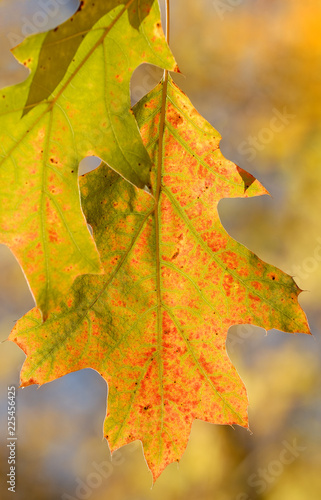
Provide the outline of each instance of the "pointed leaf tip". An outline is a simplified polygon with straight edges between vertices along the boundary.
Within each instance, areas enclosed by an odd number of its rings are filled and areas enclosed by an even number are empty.
[[[236,168],[238,172],[244,183],[244,194],[248,196],[270,195],[270,193],[264,187],[254,176],[238,166],[236,166]]]

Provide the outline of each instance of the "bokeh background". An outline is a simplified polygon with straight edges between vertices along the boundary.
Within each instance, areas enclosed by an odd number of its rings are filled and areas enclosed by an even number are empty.
[[[17,402],[17,500],[72,500],[77,499],[106,500],[319,500],[321,496],[321,363],[321,220],[321,5],[320,0],[200,0],[196,1],[171,0],[171,45],[182,73],[175,78],[198,110],[222,135],[221,147],[224,155],[256,176],[273,195],[245,200],[222,200],[219,206],[221,220],[231,235],[256,253],[261,258],[294,276],[299,286],[306,291],[300,295],[300,302],[307,314],[313,336],[293,335],[251,327],[231,327],[226,348],[248,389],[251,433],[243,429],[194,422],[188,446],[180,464],[170,464],[151,490],[152,479],[145,463],[140,443],[126,446],[111,460],[107,443],[102,438],[102,427],[106,409],[107,386],[97,373],[90,369],[71,374],[40,388],[32,386],[18,391]],[[0,340],[4,341],[0,346],[0,499],[12,498],[7,490],[6,404],[7,386],[19,385],[19,373],[25,356],[13,343],[5,341],[15,321],[34,305],[22,271],[8,249],[0,245]],[[11,85],[27,77],[27,73],[10,54],[10,48],[20,42],[25,35],[54,27],[76,10],[79,2],[72,0],[0,0],[0,87]],[[136,71],[132,81],[132,98],[134,102],[147,92],[162,75],[158,69],[144,65]],[[81,165],[82,171],[97,165],[97,159]]]

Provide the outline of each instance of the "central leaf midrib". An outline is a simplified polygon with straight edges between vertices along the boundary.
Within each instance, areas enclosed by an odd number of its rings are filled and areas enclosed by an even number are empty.
[[[164,425],[164,399],[163,376],[163,339],[161,282],[161,267],[160,244],[160,234],[161,208],[160,203],[162,187],[162,179],[164,155],[164,138],[167,103],[168,72],[165,71],[162,90],[160,115],[158,147],[157,168],[157,176],[155,198],[154,216],[155,220],[156,269],[157,283],[156,282],[157,302],[157,353],[159,376],[160,406],[160,428],[158,437],[159,445],[159,455],[162,451],[162,437]]]
[[[42,186],[40,198],[40,224],[41,238],[43,243],[45,276],[46,281],[43,304],[41,308],[44,314],[43,319],[47,319],[48,313],[48,307],[51,283],[50,282],[50,271],[49,254],[48,247],[49,249],[48,233],[46,225],[47,220],[46,205],[46,191],[45,187],[48,184],[47,171],[48,168],[46,160],[49,155],[50,141],[52,126],[53,116],[50,112],[49,118],[48,131],[45,137],[45,142],[43,151],[42,166],[42,179],[41,177]]]

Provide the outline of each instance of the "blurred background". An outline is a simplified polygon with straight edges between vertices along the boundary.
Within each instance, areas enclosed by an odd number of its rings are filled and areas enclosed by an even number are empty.
[[[197,109],[222,135],[221,148],[225,156],[256,176],[273,195],[245,200],[221,200],[219,207],[221,220],[230,234],[266,261],[294,276],[301,289],[300,303],[306,312],[313,336],[293,335],[246,326],[231,327],[226,348],[248,389],[251,432],[238,428],[194,422],[188,447],[179,465],[170,464],[151,490],[152,479],[145,463],[140,444],[134,443],[123,448],[111,459],[106,441],[102,440],[102,427],[106,409],[107,386],[97,373],[90,369],[71,374],[38,389],[33,386],[17,391],[17,499],[162,500],[319,500],[321,496],[321,397],[320,337],[321,325],[321,167],[321,0],[298,2],[291,0],[200,0],[194,2],[171,0],[171,46],[182,73],[175,78]],[[0,87],[11,85],[25,79],[27,74],[10,53],[10,48],[21,42],[24,36],[54,27],[78,8],[77,0],[0,0]],[[0,245],[0,340],[5,340],[16,320],[33,307],[33,301],[21,270],[8,249]],[[7,386],[18,385],[24,354],[11,341],[0,344],[0,499],[10,498],[6,483],[8,449],[6,445]],[[132,80],[132,101],[136,102],[156,84],[162,73],[156,68],[145,65],[137,69]],[[81,164],[82,171],[97,165],[97,159]]]

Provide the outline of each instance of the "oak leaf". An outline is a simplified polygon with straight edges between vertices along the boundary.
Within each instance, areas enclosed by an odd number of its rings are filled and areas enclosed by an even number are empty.
[[[308,324],[297,300],[300,291],[292,278],[273,266],[265,263],[241,244],[233,240],[222,227],[217,210],[218,201],[225,197],[245,197],[266,194],[265,190],[256,179],[223,157],[219,148],[220,136],[196,111],[188,99],[170,79],[162,82],[136,105],[134,110],[144,142],[154,163],[151,174],[152,192],[148,193],[128,183],[104,164],[81,179],[83,207],[95,239],[105,271],[105,276],[84,276],[76,280],[70,293],[47,322],[42,325],[40,312],[36,308],[19,321],[10,336],[27,354],[21,375],[22,385],[43,384],[75,370],[90,367],[98,371],[108,383],[108,409],[105,424],[105,435],[112,451],[136,439],[142,441],[147,462],[155,480],[170,462],[179,461],[186,447],[192,423],[195,418],[214,423],[248,426],[246,389],[228,356],[225,347],[228,328],[234,324],[254,324],[267,329],[275,328],[288,332],[309,332]]]
[[[32,71],[27,80],[0,93],[0,124],[2,136],[0,155],[0,242],[9,246],[24,270],[37,304],[46,319],[52,309],[69,289],[76,276],[86,273],[98,273],[102,271],[97,250],[88,230],[81,210],[77,172],[79,162],[88,155],[97,155],[128,180],[141,187],[149,183],[150,160],[142,142],[130,105],[129,83],[132,73],[139,64],[147,62],[173,70],[177,67],[161,29],[158,3],[153,0],[130,0],[126,2],[115,0],[97,0],[93,3],[85,0],[76,14],[64,24],[48,33],[39,34],[28,38],[13,51],[16,58]]]

